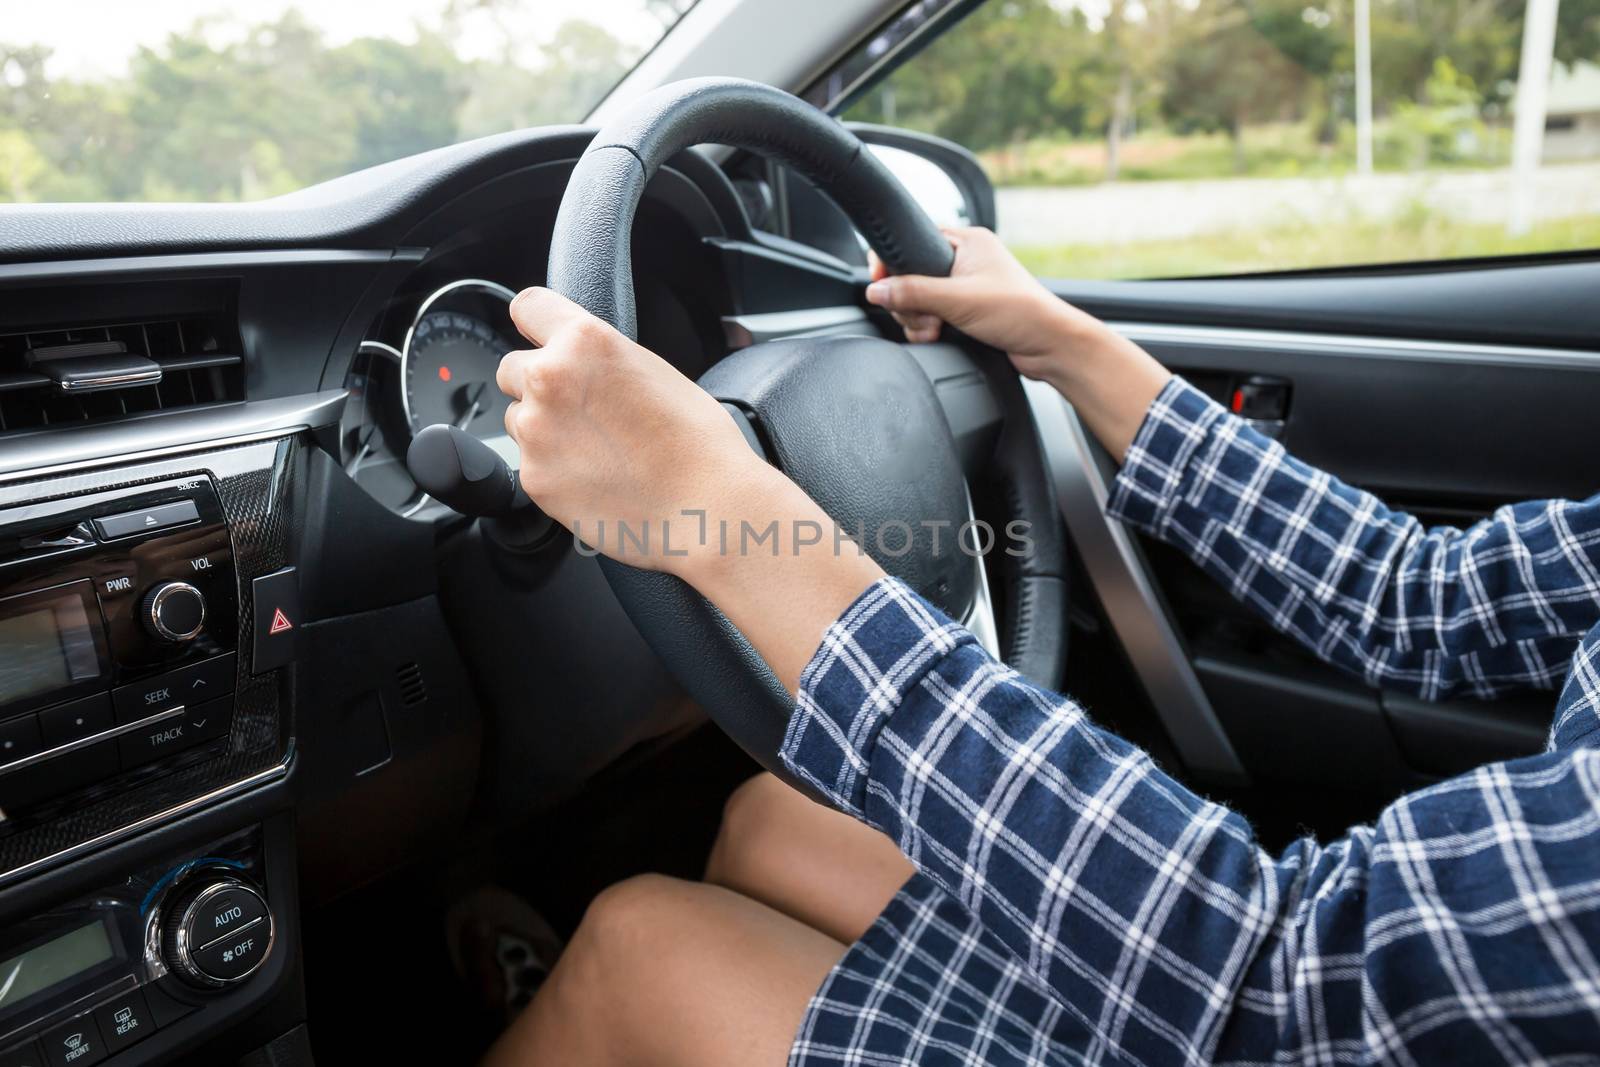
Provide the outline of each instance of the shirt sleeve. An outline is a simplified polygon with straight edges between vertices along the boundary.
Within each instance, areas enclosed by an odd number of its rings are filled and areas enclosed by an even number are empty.
[[[1424,528],[1418,520],[1298,460],[1180,379],[1173,378],[1154,401],[1118,473],[1108,504],[1109,514],[1179,548],[1230,592],[1320,657],[1378,686],[1401,689],[1434,701],[1464,690],[1484,699],[1516,687],[1553,688],[1561,681],[1580,636],[1600,617],[1600,494],[1584,501],[1544,500],[1506,506],[1469,528]]]
[[[1587,750],[1497,765],[1400,800],[1377,822],[1325,847],[1303,840],[1275,858],[1259,848],[1243,818],[1190,792],[1129,743],[1096,727],[1079,705],[1031,684],[984,652],[972,636],[895,579],[873,585],[828,631],[805,672],[780,756],[791,771],[840,808],[889,835],[916,867],[958,900],[1036,976],[1105,1059],[1142,1064],[1287,1061],[1530,1062],[1600,1045],[1592,947],[1600,944],[1600,819],[1600,754]]]

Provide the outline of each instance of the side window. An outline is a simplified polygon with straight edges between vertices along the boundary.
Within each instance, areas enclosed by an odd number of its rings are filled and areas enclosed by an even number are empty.
[[[1391,262],[1600,249],[1600,0],[1427,0],[987,0],[902,64],[833,102],[845,118],[921,130],[958,142],[977,154],[995,184],[1000,234],[1031,269],[1045,276],[1131,278],[1214,275]]]

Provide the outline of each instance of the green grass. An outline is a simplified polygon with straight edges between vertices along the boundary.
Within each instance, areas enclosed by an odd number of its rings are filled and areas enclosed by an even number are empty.
[[[1355,170],[1354,131],[1342,126],[1338,144],[1319,144],[1306,123],[1277,123],[1245,128],[1242,151],[1237,158],[1231,140],[1223,133],[1176,134],[1154,129],[1123,142],[1119,181],[1196,180],[1249,177],[1317,177],[1342,175]],[[1049,137],[979,154],[982,163],[997,185],[1057,186],[1094,184],[1104,180],[1105,140]],[[1406,132],[1393,121],[1380,122],[1375,139],[1375,168],[1381,172],[1475,168],[1504,165],[1509,153],[1509,132],[1499,128],[1483,128],[1477,153],[1465,158],[1435,155],[1419,158],[1417,147],[1406,139]]]
[[[1538,224],[1520,237],[1508,237],[1503,226],[1459,223],[1418,211],[1389,223],[1365,222],[1294,225],[1113,245],[1014,246],[1012,250],[1029,269],[1039,276],[1065,278],[1151,278],[1244,273],[1373,263],[1463,258],[1600,248],[1600,215]]]

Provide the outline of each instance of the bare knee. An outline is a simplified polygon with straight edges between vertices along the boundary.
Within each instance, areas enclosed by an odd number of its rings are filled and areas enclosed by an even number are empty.
[[[786,819],[786,809],[798,799],[790,788],[768,773],[761,773],[736,788],[725,803],[721,824],[707,863],[706,881],[734,889],[750,886],[777,864],[781,864],[785,838],[781,825]]]
[[[627,1024],[618,1008],[632,1002],[634,993],[648,994],[660,977],[655,968],[664,957],[665,941],[676,928],[671,913],[674,891],[684,884],[663,876],[646,873],[609,886],[594,898],[529,1013],[528,1026],[539,1031],[541,1039],[562,1048],[581,1047],[593,1063],[614,1062],[614,1052],[633,1039],[622,1031]]]
[[[597,1064],[631,1062],[635,1051],[650,1040],[650,1027],[628,1009],[649,1002],[653,994],[672,979],[668,970],[676,956],[688,897],[694,885],[660,875],[644,874],[617,883],[602,891],[592,902],[550,976],[530,1006],[485,1059],[483,1067],[495,1067],[532,1062],[579,1062]]]
[[[652,958],[657,958],[678,927],[674,917],[688,884],[659,874],[640,874],[607,887],[591,901],[563,957],[563,966],[570,958],[576,971],[610,985],[639,974]]]

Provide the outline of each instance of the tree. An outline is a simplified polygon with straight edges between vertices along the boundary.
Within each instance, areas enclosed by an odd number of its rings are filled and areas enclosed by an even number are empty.
[[[414,45],[381,38],[362,38],[327,53],[318,65],[319,90],[348,114],[355,138],[336,167],[342,172],[396,159],[455,141],[458,131],[458,116],[469,95],[472,71],[438,35],[423,31]]]
[[[1179,130],[1224,130],[1231,140],[1235,172],[1245,171],[1243,135],[1246,124],[1277,116],[1298,105],[1308,81],[1307,74],[1280,50],[1254,23],[1251,10],[1239,0],[1200,0],[1180,39],[1174,41],[1163,102],[1164,111]]]
[[[1090,67],[1099,63],[1096,38],[1079,8],[1059,8],[1048,0],[995,0],[978,8],[953,30],[947,29],[923,54],[895,71],[876,94],[864,98],[850,113],[852,118],[884,122],[883,93],[892,93],[897,122],[949,138],[976,150],[1015,146],[1033,137],[1059,132],[1082,133],[1096,105],[1096,92],[1084,92]]]
[[[126,76],[87,81],[47,77],[48,48],[0,45],[0,198],[222,200],[267,196],[481,133],[577,119],[625,73],[631,50],[602,27],[586,22],[567,22],[535,48],[508,38],[500,58],[472,62],[462,59],[449,35],[451,20],[436,32],[419,27],[413,43],[369,36],[331,48],[318,29],[292,10],[276,20],[243,27],[200,21],[133,55]],[[455,0],[453,11],[496,9],[506,0]]]
[[[47,161],[35,147],[26,132],[18,129],[0,129],[0,189],[11,202],[23,202],[38,199],[35,194],[36,184],[48,167]]]
[[[627,72],[622,43],[602,28],[584,21],[569,21],[557,30],[536,67],[525,67],[513,62],[481,63],[470,72],[470,92],[460,115],[462,135],[471,136],[550,123],[573,121],[582,117],[593,103],[603,97]]]

